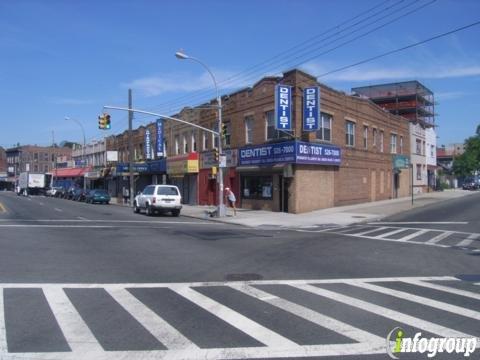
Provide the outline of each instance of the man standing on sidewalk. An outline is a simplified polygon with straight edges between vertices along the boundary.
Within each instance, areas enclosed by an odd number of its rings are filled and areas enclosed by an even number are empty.
[[[233,215],[236,216],[236,208],[235,206],[236,198],[234,194],[229,187],[226,187],[225,189],[226,195],[228,202],[233,209]]]

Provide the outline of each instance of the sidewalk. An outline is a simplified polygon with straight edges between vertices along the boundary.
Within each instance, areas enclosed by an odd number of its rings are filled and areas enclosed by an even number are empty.
[[[206,216],[206,212],[216,209],[211,206],[199,206],[183,205],[182,212],[183,216],[205,219],[227,223],[236,224],[252,227],[273,228],[281,228],[285,229],[292,228],[313,228],[337,226],[344,226],[360,222],[376,221],[388,216],[408,210],[450,199],[471,195],[477,192],[457,189],[438,192],[426,193],[414,196],[414,203],[412,207],[411,197],[388,200],[324,209],[302,214],[293,214],[278,212],[274,212],[259,210],[237,209],[237,215],[232,217],[232,210],[227,208],[227,217],[223,218],[211,218]]]

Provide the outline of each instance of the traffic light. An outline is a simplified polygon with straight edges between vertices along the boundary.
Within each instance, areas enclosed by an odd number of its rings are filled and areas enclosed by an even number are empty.
[[[109,114],[105,113],[101,114],[103,115],[98,116],[98,128],[103,130],[107,130],[111,128],[111,118]]]
[[[101,129],[105,129],[105,117],[103,113],[101,116],[98,116],[98,128]]]
[[[215,163],[218,163],[219,161],[219,154],[218,149],[215,148],[213,151]]]
[[[105,113],[104,115],[105,123],[105,129],[111,129],[111,117],[110,115]]]
[[[224,137],[224,140],[227,136],[228,132],[227,124],[226,123],[222,123],[222,129],[221,134],[223,139]]]

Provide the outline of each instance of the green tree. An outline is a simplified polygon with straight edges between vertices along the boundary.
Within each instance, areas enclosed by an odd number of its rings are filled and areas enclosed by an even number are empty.
[[[462,155],[458,156],[454,159],[453,166],[453,171],[455,175],[464,177],[474,175],[475,172],[480,171],[480,124],[476,130],[476,135],[466,139],[465,144],[465,151]]]

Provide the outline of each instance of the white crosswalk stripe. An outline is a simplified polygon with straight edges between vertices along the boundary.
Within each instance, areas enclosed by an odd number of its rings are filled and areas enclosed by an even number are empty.
[[[458,231],[452,231],[428,228],[401,227],[395,226],[390,227],[374,225],[372,224],[348,226],[341,228],[330,229],[329,233],[341,234],[345,236],[363,238],[375,240],[422,245],[434,246],[446,248],[455,247],[471,247],[467,250],[475,251],[475,247],[480,248],[480,234],[476,233],[469,233]],[[404,236],[393,238],[396,234],[400,234],[406,232]],[[456,244],[451,241],[458,237],[461,238]],[[380,223],[387,225],[395,225],[395,223]],[[444,240],[448,240],[450,243],[446,245]],[[427,237],[421,240],[420,237]]]
[[[469,308],[451,304],[443,298],[433,298],[385,287],[382,282],[416,285],[419,289],[431,289],[447,294],[452,294],[480,301],[480,294],[447,285],[453,281],[463,282],[453,277],[442,276],[438,277],[403,277],[351,279],[299,280],[273,280],[241,282],[118,284],[0,284],[0,359],[79,360],[88,358],[105,360],[122,359],[183,359],[198,360],[287,357],[386,354],[386,336],[391,329],[385,328],[385,336],[380,336],[366,324],[359,327],[325,314],[318,307],[314,310],[295,302],[295,297],[303,293],[338,303],[340,308],[344,306],[352,307],[370,316],[377,316],[444,337],[470,337],[480,335],[461,331],[456,327],[461,320],[452,324],[453,328],[374,303],[373,298],[383,295],[389,295],[410,302],[414,306],[428,306],[433,310],[446,311],[460,318],[468,318],[470,322],[478,322],[480,327],[480,312]],[[8,352],[9,326],[5,313],[12,303],[5,307],[5,288],[18,290],[40,288],[60,329],[71,351]],[[145,291],[149,289],[161,289],[194,304],[216,318],[242,332],[265,346],[252,346],[216,348],[201,347],[160,315],[135,296],[137,291]],[[95,329],[75,306],[67,289],[75,289],[76,292],[102,288],[116,301],[111,304],[121,308],[165,346],[166,350],[124,351],[106,350],[97,339]],[[328,330],[352,342],[302,345],[249,317],[206,295],[197,288],[215,287],[219,290],[237,291],[252,298],[259,304],[271,306],[296,317],[303,321]],[[355,287],[369,292],[368,301],[334,289],[337,285]],[[285,299],[269,289],[268,285],[291,289],[293,298]],[[21,332],[15,331],[16,336],[21,336]],[[334,290],[325,288],[332,285]]]

